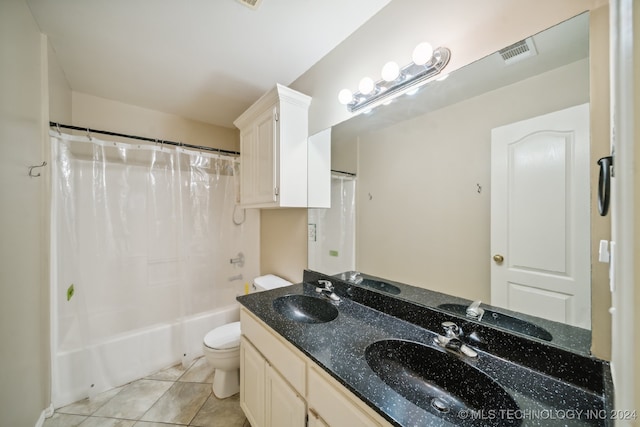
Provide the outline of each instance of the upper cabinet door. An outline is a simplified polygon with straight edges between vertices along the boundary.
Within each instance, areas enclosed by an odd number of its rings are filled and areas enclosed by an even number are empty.
[[[278,201],[276,158],[276,125],[275,118],[278,110],[274,106],[257,117],[254,124],[241,132],[241,163],[240,167],[241,173],[241,201],[242,205],[272,204]]]

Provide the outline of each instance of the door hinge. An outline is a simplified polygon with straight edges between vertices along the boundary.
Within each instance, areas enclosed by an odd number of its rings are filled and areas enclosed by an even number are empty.
[[[279,187],[275,186],[277,187],[274,187],[274,195],[277,196],[279,195]]]
[[[274,114],[274,121],[276,121],[276,123],[279,119],[278,111],[275,111]]]

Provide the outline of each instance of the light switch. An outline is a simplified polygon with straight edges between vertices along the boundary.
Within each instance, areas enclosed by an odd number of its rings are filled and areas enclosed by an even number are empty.
[[[601,240],[599,243],[599,262],[605,263],[609,263],[610,259],[610,256],[608,248],[609,242],[606,240]]]

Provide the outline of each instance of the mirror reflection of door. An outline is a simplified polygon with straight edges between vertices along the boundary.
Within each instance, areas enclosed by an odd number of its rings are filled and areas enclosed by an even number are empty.
[[[590,329],[591,296],[590,283],[590,255],[589,104],[585,104],[493,129],[491,149],[491,304],[540,317]]]

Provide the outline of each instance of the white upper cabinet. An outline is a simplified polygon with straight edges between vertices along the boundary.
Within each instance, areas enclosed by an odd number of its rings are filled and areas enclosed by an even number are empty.
[[[240,130],[240,160],[240,183],[241,205],[247,207],[271,208],[276,207],[308,207],[308,196],[309,192],[308,185],[308,114],[311,98],[305,95],[278,84],[275,88],[265,94],[233,122]],[[330,179],[325,185],[330,186]]]

